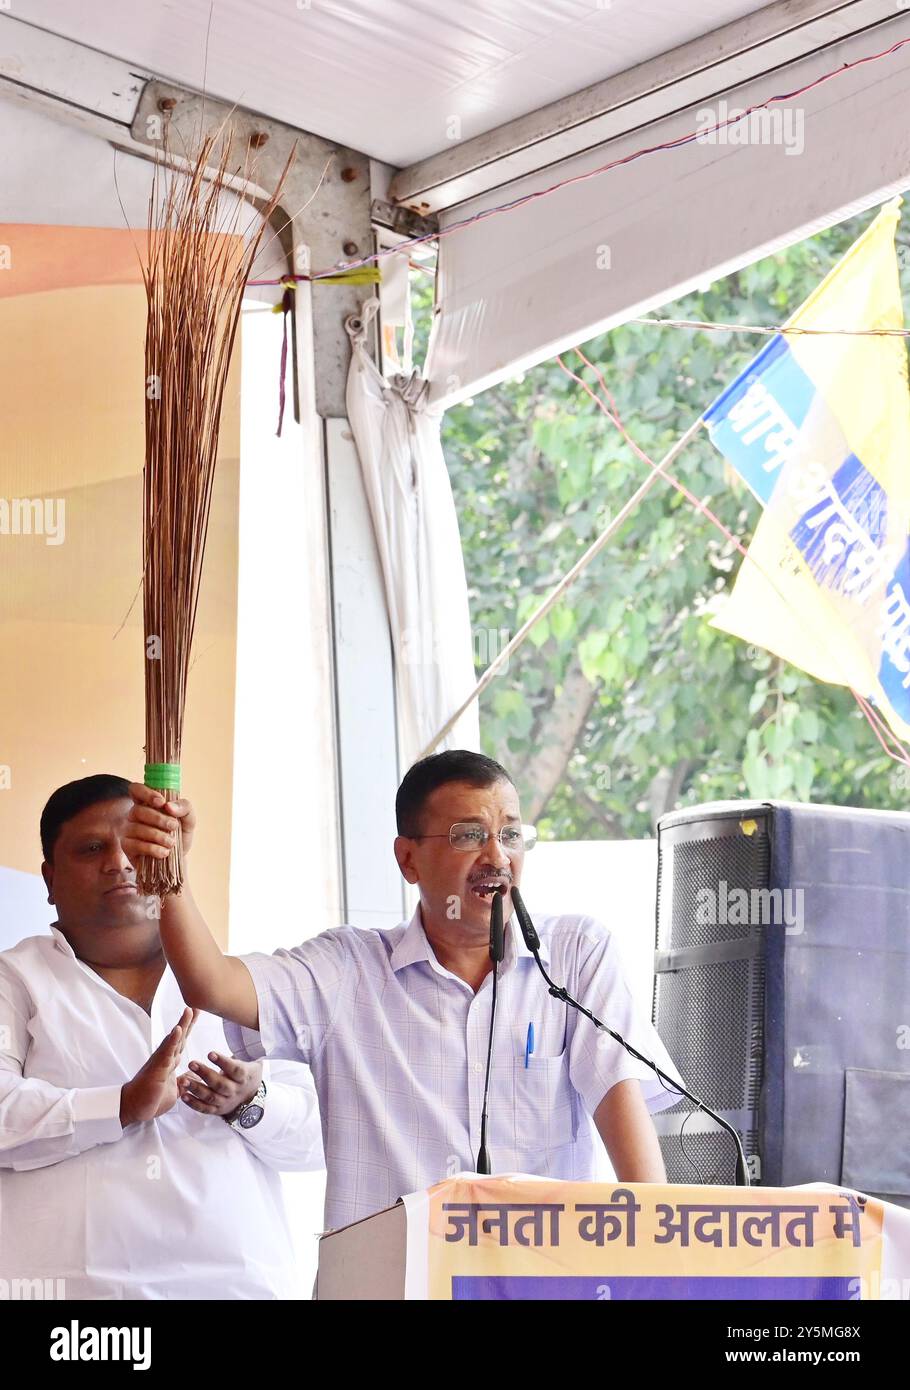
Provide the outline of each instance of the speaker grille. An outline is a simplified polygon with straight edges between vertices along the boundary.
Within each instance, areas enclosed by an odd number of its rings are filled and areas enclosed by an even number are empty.
[[[817,1181],[839,1183],[910,1208],[910,1162],[900,1138],[910,1130],[910,1052],[894,1047],[894,1025],[910,1017],[910,814],[791,803],[719,802],[667,814],[659,823],[654,1021],[689,1088],[739,1132],[754,1181],[782,1187]],[[735,1174],[735,1146],[712,1121],[682,1100],[654,1117],[669,1178],[675,1182],[732,1182]]]
[[[714,923],[704,923],[698,909],[705,900],[705,893],[720,897],[720,884],[726,884],[726,896],[736,889],[752,890],[767,887],[770,858],[770,838],[763,828],[750,836],[725,834],[711,839],[673,840],[665,846],[662,840],[659,863],[657,935],[657,949],[679,949],[748,937],[751,931],[750,924],[718,920]]]
[[[761,1080],[761,1023],[764,1001],[764,965],[760,958],[708,964],[658,975],[656,983],[658,1030],[672,1057],[684,1059],[686,1086],[717,1111],[754,1109],[758,1103]],[[674,1110],[689,1111],[691,1103],[682,1100]]]
[[[658,875],[657,948],[660,952],[698,951],[696,961],[676,960],[655,975],[653,1014],[656,1027],[672,1056],[678,1061],[688,1089],[737,1128],[748,1160],[758,1158],[758,1108],[762,1083],[765,971],[762,953],[743,959],[711,960],[712,947],[749,939],[764,930],[751,914],[729,910],[741,891],[768,887],[771,846],[766,816],[748,820],[737,817],[676,825],[661,834]],[[692,1183],[734,1183],[737,1157],[730,1137],[702,1114],[692,1115],[679,1139],[683,1123],[694,1108],[684,1099],[660,1115],[660,1141],[669,1181]]]
[[[660,1141],[668,1182],[675,1183],[734,1186],[736,1182],[736,1157],[732,1140],[728,1134],[716,1127],[705,1133],[691,1133],[691,1123],[684,1131],[662,1136]],[[747,1160],[757,1152],[758,1135],[756,1130],[739,1130]]]

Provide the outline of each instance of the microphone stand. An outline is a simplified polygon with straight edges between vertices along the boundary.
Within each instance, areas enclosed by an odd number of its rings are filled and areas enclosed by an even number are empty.
[[[510,889],[512,902],[525,943],[531,952],[552,996],[572,1007],[589,1019],[599,1029],[604,1031],[638,1060],[652,1069],[667,1086],[681,1096],[687,1098],[700,1110],[711,1118],[732,1137],[736,1148],[736,1185],[750,1187],[751,1182],[740,1137],[735,1128],[693,1094],[673,1080],[654,1062],[642,1054],[623,1038],[599,1019],[589,1010],[569,995],[565,988],[556,985],[548,975],[539,957],[540,940],[517,888],[513,884]]]

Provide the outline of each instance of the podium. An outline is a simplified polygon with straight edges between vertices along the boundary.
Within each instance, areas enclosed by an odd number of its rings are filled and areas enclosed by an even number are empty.
[[[857,1300],[910,1297],[910,1211],[825,1182],[788,1188],[565,1182],[519,1174],[489,1177],[465,1173],[402,1199],[398,1204],[321,1237],[315,1298],[324,1301],[423,1299],[466,1300],[674,1300],[678,1299]]]
[[[315,1299],[323,1301],[391,1301],[404,1299],[407,1249],[406,1204],[399,1203],[355,1223],[323,1235],[320,1240]]]

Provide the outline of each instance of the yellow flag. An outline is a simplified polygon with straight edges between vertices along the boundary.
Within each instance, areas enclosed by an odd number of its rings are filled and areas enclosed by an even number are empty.
[[[713,625],[771,651],[822,681],[850,686],[873,702],[901,738],[910,738],[910,420],[905,341],[901,336],[864,336],[862,330],[903,329],[904,321],[894,241],[901,200],[886,206],[785,327],[832,330],[816,334],[778,334],[704,415],[712,439],[766,506],[732,592]]]

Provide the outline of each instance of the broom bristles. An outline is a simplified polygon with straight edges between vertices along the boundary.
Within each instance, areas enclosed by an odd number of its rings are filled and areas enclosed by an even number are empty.
[[[233,139],[229,130],[222,129],[203,140],[187,174],[169,173],[162,188],[161,164],[156,166],[149,203],[147,264],[142,266],[148,309],[145,349],[146,390],[143,495],[143,603],[145,647],[145,748],[148,785],[162,783],[166,800],[179,796],[179,774],[187,683],[217,456],[221,412],[245,284],[295,155],[293,149],[271,196],[261,209],[261,225],[248,237],[237,232],[243,201],[225,215],[220,198],[227,191]],[[181,836],[166,858],[142,860],[136,874],[141,893],[163,896],[180,890],[184,878]],[[230,173],[250,177],[250,166]],[[171,765],[172,772],[161,777],[161,765]]]

